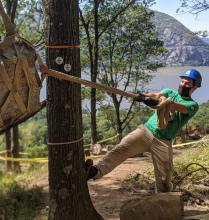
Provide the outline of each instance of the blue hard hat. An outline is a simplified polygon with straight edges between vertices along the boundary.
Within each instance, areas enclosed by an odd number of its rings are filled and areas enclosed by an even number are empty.
[[[195,69],[191,69],[187,71],[183,74],[179,76],[182,78],[188,78],[192,79],[195,83],[195,84],[197,87],[201,87],[202,79],[201,74]]]

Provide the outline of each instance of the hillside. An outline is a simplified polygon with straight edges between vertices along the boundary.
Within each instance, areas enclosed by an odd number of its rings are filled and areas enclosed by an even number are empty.
[[[209,105],[209,101],[208,101],[204,103],[199,106],[199,110],[198,111],[195,115],[190,121],[189,124],[197,126],[204,128],[209,128],[209,115],[208,111]]]
[[[209,65],[209,45],[196,35],[188,29],[182,24],[174,18],[164,13],[159,12],[155,11],[155,15],[153,18],[153,22],[156,27],[156,30],[160,39],[164,41],[164,45],[167,51],[164,55],[159,58],[161,62],[172,65],[184,65],[201,66],[205,66]]]
[[[209,38],[207,37],[203,37],[202,40],[207,43],[209,44]]]

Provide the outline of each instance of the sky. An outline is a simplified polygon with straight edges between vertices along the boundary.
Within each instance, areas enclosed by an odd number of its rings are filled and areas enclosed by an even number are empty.
[[[170,15],[175,18],[183,24],[189,29],[192,31],[202,31],[207,30],[209,33],[209,10],[204,12],[202,12],[197,16],[187,13],[181,14],[183,13],[176,13],[176,10],[180,7],[181,3],[180,0],[156,0],[156,3],[151,9],[166,13],[166,14]]]

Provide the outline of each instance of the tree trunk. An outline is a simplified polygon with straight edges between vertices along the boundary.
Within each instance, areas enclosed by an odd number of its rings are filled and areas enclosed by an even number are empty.
[[[97,129],[96,114],[96,89],[91,89],[91,143],[92,145],[96,143],[97,141]],[[97,82],[95,81],[97,80],[93,81],[91,82]]]
[[[18,128],[19,127],[15,126],[12,128],[7,130],[6,133],[6,142],[7,156],[10,157],[12,156],[12,152],[13,153],[13,157],[19,157],[19,148],[18,137],[19,139],[18,132]],[[11,22],[14,23],[15,16],[17,7],[18,0],[11,0],[13,1],[6,0],[6,9],[7,13],[10,18]],[[14,167],[14,170],[18,172],[20,171],[20,166],[19,162],[15,162],[13,163]],[[7,170],[11,170],[12,168],[12,161],[7,161]],[[6,27],[7,34],[11,34],[15,31],[11,31],[10,27]]]
[[[47,101],[48,99],[47,112],[48,130],[49,142],[48,146],[49,150],[49,191],[50,195],[49,206],[49,220],[82,220],[103,219],[96,211],[93,206],[89,195],[84,166],[84,153],[82,137],[81,98],[81,89],[80,85],[74,84],[49,77],[47,81]],[[48,45],[79,45],[79,32],[78,1],[74,0],[49,0],[48,9],[48,41]],[[64,64],[70,64],[72,68],[70,72],[65,73],[80,77],[80,52],[79,48],[73,47],[74,48],[56,49],[47,49],[47,62],[49,67],[56,70],[63,71]],[[57,65],[55,61],[57,57],[62,57],[65,62],[61,65]]]
[[[9,16],[12,22],[13,24],[14,22],[15,17],[18,1],[19,0],[6,0],[6,7],[7,13]]]
[[[98,22],[98,16],[99,0],[94,0],[94,36],[93,55],[93,68],[91,71],[91,80],[92,82],[96,82],[98,73],[98,68],[99,50],[99,44],[98,46],[99,41],[99,37]],[[96,112],[96,89],[91,89],[91,134],[92,144],[95,144],[97,141],[97,131]]]
[[[6,146],[6,152],[7,150],[6,156],[10,158],[11,158],[12,154],[11,149],[11,140],[10,129],[5,132]],[[11,171],[12,169],[12,161],[7,160],[6,163],[6,169],[7,171]]]
[[[118,137],[119,140],[123,139],[122,138],[122,131],[123,131],[122,127],[122,123],[120,117],[120,105],[115,94],[112,94],[113,103],[115,108],[116,118],[116,122],[117,132],[119,136]]]
[[[12,150],[13,158],[19,158],[19,140],[18,142],[19,137],[18,126],[13,126],[15,127],[11,128],[11,146]],[[13,170],[18,173],[19,172],[21,171],[20,162],[18,162],[14,161],[13,164]]]

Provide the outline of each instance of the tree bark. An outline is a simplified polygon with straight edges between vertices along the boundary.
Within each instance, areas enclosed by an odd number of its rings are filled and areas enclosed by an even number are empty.
[[[115,108],[116,121],[117,131],[118,135],[119,135],[118,139],[121,140],[122,138],[122,131],[123,131],[122,127],[122,123],[120,117],[120,103],[119,103],[115,94],[112,94],[113,103]]]
[[[12,150],[13,158],[19,158],[19,137],[18,126],[13,126],[10,131],[11,131],[10,136],[11,134],[11,146]],[[20,162],[14,161],[13,164],[13,170],[17,173],[19,173],[21,171]]]
[[[7,157],[11,157],[12,156],[11,147],[11,138],[10,129],[5,132],[6,146],[6,151],[7,151],[6,155]],[[7,160],[6,163],[6,169],[7,171],[11,171],[12,169],[12,161]]]
[[[93,68],[91,71],[91,80],[92,82],[96,82],[98,73],[98,68],[99,50],[99,44],[98,46],[99,41],[99,37],[98,16],[99,0],[94,0],[94,37],[93,54]],[[96,89],[91,89],[91,134],[92,144],[95,144],[97,141],[97,131],[96,112]]]
[[[91,89],[91,144],[94,145],[97,141],[97,129],[96,114],[97,110],[96,109],[96,89]],[[96,79],[95,81],[91,80],[93,81],[91,82],[96,82]]]
[[[49,150],[49,191],[50,195],[49,206],[49,220],[83,220],[102,219],[102,217],[97,213],[92,204],[88,190],[86,179],[86,175],[84,167],[84,153],[82,137],[81,96],[81,89],[80,85],[74,84],[49,77],[47,81],[47,98],[48,102],[47,109],[48,133],[49,142],[48,146]],[[48,0],[48,9],[45,11],[48,12],[48,34],[48,45],[79,45],[79,32],[78,1],[74,0]],[[79,48],[74,47],[63,49],[47,49],[47,63],[50,68],[60,71],[65,72],[64,65],[71,64],[71,71],[65,73],[80,77],[80,52]],[[62,57],[65,63],[57,65],[55,61],[57,57]]]
[[[18,137],[19,139],[18,132],[18,128],[19,127],[15,126],[12,128],[7,130],[6,133],[6,141],[7,157],[11,157],[13,152],[13,157],[19,157],[19,148]],[[17,6],[18,0],[6,0],[6,6],[7,14],[8,16],[5,15],[4,21],[7,34],[7,35],[14,34],[15,30],[15,25],[13,25],[15,17]],[[20,166],[19,162],[15,162],[13,163],[14,167],[14,170],[19,172],[20,170]],[[7,161],[7,170],[11,170],[12,168],[12,161]],[[9,15],[9,19],[8,17]]]
[[[14,22],[15,17],[18,1],[19,0],[6,0],[6,7],[7,13],[9,16],[12,22],[13,24]]]

